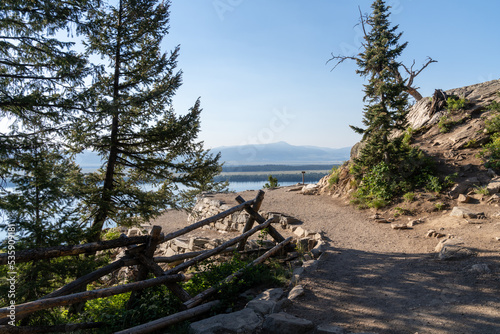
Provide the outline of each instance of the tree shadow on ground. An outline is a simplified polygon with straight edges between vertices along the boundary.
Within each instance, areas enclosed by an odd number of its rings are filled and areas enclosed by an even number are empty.
[[[289,313],[311,320],[317,325],[326,324],[341,326],[353,332],[371,331],[382,334],[421,333],[500,333],[500,258],[497,252],[489,253],[481,252],[484,256],[455,261],[439,261],[429,254],[375,253],[349,249],[330,249],[321,259],[317,270],[306,275],[301,284],[306,285],[306,294],[285,311]],[[472,266],[479,263],[488,265],[490,272],[480,272],[472,270]]]

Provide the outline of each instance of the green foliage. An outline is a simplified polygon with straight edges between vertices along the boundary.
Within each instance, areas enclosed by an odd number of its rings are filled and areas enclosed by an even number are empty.
[[[493,117],[485,121],[485,127],[488,133],[491,134],[490,141],[484,145],[482,149],[479,153],[479,157],[483,159],[486,167],[495,169],[496,170],[500,170],[500,102],[493,101],[488,107],[489,110],[493,111]],[[500,92],[498,94],[500,97]]]
[[[497,132],[492,135],[489,143],[485,144],[482,149],[479,153],[479,156],[484,160],[486,168],[491,168],[496,170],[500,170],[500,133]]]
[[[493,134],[499,132],[500,132],[500,103],[496,101],[493,101],[487,108],[493,112],[493,117],[485,121],[485,126],[488,133]]]
[[[441,117],[438,123],[438,127],[441,133],[448,133],[450,130],[455,124],[455,122],[451,120],[450,119],[448,115],[445,115]]]
[[[270,285],[280,285],[283,283],[282,279],[284,275],[282,266],[273,265],[269,266],[263,264],[249,267],[246,266],[251,260],[243,260],[239,254],[235,254],[229,261],[217,262],[203,262],[194,269],[200,272],[192,279],[183,286],[190,294],[195,295],[213,286],[217,287],[219,296],[215,297],[222,301],[222,309],[233,306],[237,296],[243,291],[251,287],[263,284]],[[220,284],[225,278],[240,269],[245,273],[239,278],[235,278],[233,281]]]
[[[382,162],[370,169],[365,169],[364,174],[359,165],[353,165],[352,170],[355,175],[362,175],[361,181],[354,195],[355,199],[354,204],[358,204],[362,207],[379,207],[384,203],[388,204],[392,198],[408,193],[407,198],[410,198],[413,191],[417,189],[423,189],[435,192],[439,192],[451,185],[456,175],[450,175],[441,180],[436,174],[433,162],[421,151],[415,148],[408,147],[405,147],[396,155],[397,159],[388,164]]]
[[[351,127],[357,132],[363,135],[364,146],[358,158],[354,160],[351,171],[360,183],[354,195],[356,203],[362,206],[379,208],[387,205],[393,197],[412,191],[417,188],[425,186],[432,178],[434,174],[432,163],[424,156],[422,152],[409,146],[414,131],[410,128],[406,130],[402,138],[389,139],[391,134],[395,129],[404,130],[408,103],[404,83],[398,81],[395,77],[400,65],[398,58],[408,43],[398,44],[401,34],[396,32],[397,27],[391,27],[388,20],[389,9],[383,0],[375,0],[372,6],[374,12],[365,20],[370,29],[365,36],[366,42],[365,51],[360,54],[358,73],[367,77],[369,81],[365,88],[365,107],[363,123],[367,128]]]
[[[468,100],[464,98],[460,98],[455,96],[452,96],[448,97],[446,102],[447,106],[447,109],[450,111],[455,111],[460,110],[465,108],[468,102]]]
[[[412,127],[408,127],[405,131],[403,136],[402,143],[404,145],[409,145],[411,142],[413,136],[415,132],[415,131]]]
[[[341,170],[339,166],[334,166],[331,171],[331,174],[328,180],[329,185],[332,186],[335,184],[339,184],[338,183],[340,179],[340,172]]]
[[[487,186],[479,187],[481,186],[475,186],[474,192],[477,194],[486,195],[484,196],[489,196],[490,194],[488,188],[487,190]]]
[[[390,134],[394,129],[404,129],[408,102],[404,82],[399,82],[394,78],[401,63],[397,60],[408,43],[399,44],[400,33],[395,33],[396,27],[391,27],[388,19],[389,15],[389,7],[381,0],[376,0],[372,5],[373,13],[365,20],[370,28],[365,37],[366,42],[365,50],[359,55],[357,73],[368,78],[368,82],[365,86],[365,95],[364,99],[366,103],[363,115],[363,123],[367,128],[362,128],[351,126],[355,132],[362,134],[365,144],[357,163],[371,168],[383,161],[389,164],[394,143],[389,140]]]
[[[464,148],[474,148],[478,147],[478,143],[477,143],[476,139],[470,139],[469,142],[468,140],[464,146]]]
[[[274,177],[271,175],[268,176],[268,182],[262,187],[267,188],[274,188],[279,187],[278,179]]]
[[[443,211],[441,210],[445,209],[446,206],[447,205],[441,202],[438,202],[434,204],[435,209],[439,211]]]
[[[83,313],[69,318],[73,322],[105,322],[107,326],[99,331],[99,333],[113,333],[117,331],[153,321],[159,318],[174,314],[180,311],[181,307],[181,302],[170,292],[166,286],[157,286],[142,290],[140,297],[136,299],[130,309],[126,309],[130,293],[92,300],[86,303],[85,309]]]
[[[186,197],[176,184],[180,184],[199,191],[215,189],[211,184],[214,176],[220,172],[219,155],[214,156],[203,148],[203,143],[197,141],[200,125],[201,105],[198,99],[186,114],[176,115],[172,105],[172,99],[182,82],[182,72],[176,70],[179,47],[168,53],[162,51],[161,46],[169,28],[169,3],[156,0],[124,0],[93,7],[88,12],[88,23],[83,30],[87,54],[101,57],[108,66],[93,73],[93,82],[85,93],[86,108],[72,119],[72,128],[68,138],[76,150],[95,150],[103,158],[104,168],[86,177],[85,211],[95,213],[89,218],[94,234],[93,239],[98,238],[104,224],[109,221],[119,221],[121,225],[134,225],[157,216],[166,207],[178,207],[180,203],[194,197],[192,191]],[[153,183],[154,189],[145,190],[141,187],[145,183]]]
[[[404,200],[408,202],[413,202],[415,198],[415,193],[413,192],[408,192],[403,195]]]
[[[397,207],[395,208],[396,214],[395,212],[394,216],[397,217],[405,215],[407,216],[410,215],[414,215],[414,212],[412,210],[405,208],[401,207]]]
[[[450,114],[451,113],[448,113],[440,118],[440,120],[438,124],[438,128],[439,128],[441,133],[446,133],[450,131],[454,126],[462,124],[468,120],[469,118],[470,120],[470,115],[467,115],[459,119],[453,120],[455,119],[451,119]]]

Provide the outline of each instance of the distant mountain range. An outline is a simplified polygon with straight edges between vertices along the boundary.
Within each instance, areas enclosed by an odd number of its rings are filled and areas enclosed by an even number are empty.
[[[348,160],[350,155],[350,147],[336,149],[311,146],[295,146],[284,142],[267,144],[234,146],[225,146],[212,149],[211,152],[215,154],[221,152],[221,161],[225,162],[225,166],[252,165],[256,165],[275,164],[280,165],[309,164],[328,163],[326,164],[339,163]],[[76,161],[82,168],[95,170],[102,165],[101,158],[94,152],[86,151],[76,157]]]
[[[212,149],[212,153],[221,153],[221,160],[228,165],[244,165],[267,164],[301,164],[308,163],[312,164],[323,163],[338,163],[349,160],[351,147],[339,148],[337,149],[312,146],[297,146],[291,145],[285,142],[277,142],[277,143],[253,145],[231,146],[225,146]]]

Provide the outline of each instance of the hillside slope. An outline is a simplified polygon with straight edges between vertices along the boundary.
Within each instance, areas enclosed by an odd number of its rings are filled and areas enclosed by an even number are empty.
[[[456,174],[454,180],[456,184],[450,189],[449,198],[454,200],[460,194],[465,194],[479,187],[487,186],[496,176],[495,171],[487,168],[479,155],[485,144],[490,141],[490,136],[485,129],[485,122],[494,116],[495,111],[489,110],[488,106],[494,101],[500,102],[500,80],[494,80],[478,84],[444,91],[443,102],[439,105],[438,94],[431,98],[427,97],[413,105],[408,114],[408,126],[407,131],[413,132],[411,144],[419,148],[435,161],[441,177]],[[338,185],[333,188],[328,186],[328,176],[320,182],[324,192],[329,192],[336,196],[345,196],[351,192],[351,179],[347,168],[342,171]],[[445,103],[447,97],[465,98],[467,103],[464,108],[452,111],[448,110]],[[359,143],[353,149],[353,157],[359,152]],[[401,135],[400,132],[393,135]]]

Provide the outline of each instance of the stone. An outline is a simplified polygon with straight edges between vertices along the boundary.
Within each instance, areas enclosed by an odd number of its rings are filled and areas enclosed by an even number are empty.
[[[445,234],[438,232],[434,230],[430,230],[426,233],[426,237],[430,237],[441,238],[446,236]]]
[[[308,273],[314,272],[317,269],[318,265],[318,261],[316,260],[308,260],[303,263],[302,268],[304,268],[305,272]]]
[[[347,330],[341,327],[329,325],[320,325],[316,327],[316,333],[319,334],[347,334]]]
[[[244,310],[226,314],[222,314],[190,324],[189,332],[192,334],[203,334],[228,333],[237,332],[235,333],[251,332],[256,330],[261,324],[262,320],[253,310],[249,308],[242,309]]]
[[[392,229],[399,230],[410,229],[410,227],[406,224],[402,224],[403,223],[399,224],[391,224]]]
[[[463,218],[469,218],[471,219],[478,218],[478,216],[484,216],[484,213],[476,213],[466,208],[462,207],[455,207],[452,209],[452,213],[451,211],[450,216],[454,217]]]
[[[488,265],[483,263],[484,264],[475,264],[468,270],[471,272],[480,274],[484,274],[491,273],[491,270]]]
[[[465,246],[462,239],[456,238],[458,239],[444,239],[439,242],[435,249],[436,252],[438,252],[437,257],[440,260],[457,260],[466,258],[474,255],[473,251]]]
[[[278,313],[272,314],[266,317],[263,324],[263,330],[275,334],[288,334],[292,333],[297,334],[303,334],[315,328],[312,322],[308,320],[296,317],[292,315],[281,312],[282,313]]]
[[[315,195],[319,188],[317,184],[309,184],[307,185],[306,185],[302,188],[301,193],[305,195]]]
[[[305,235],[307,235],[307,231],[302,228],[302,227],[299,226],[292,232],[299,237],[301,237]]]
[[[288,297],[289,300],[293,300],[303,295],[304,295],[305,291],[303,286],[301,285],[297,285],[289,292]]]
[[[472,198],[468,195],[460,194],[457,199],[457,202],[462,203],[470,203],[470,202]]]
[[[487,201],[488,204],[496,204],[500,203],[500,195],[498,194],[493,194]]]
[[[276,311],[276,306],[277,302],[276,301],[266,300],[261,300],[255,299],[247,303],[246,308],[252,309],[254,312],[260,315],[265,315],[273,313]]]
[[[297,285],[299,281],[305,270],[301,267],[297,268],[295,268],[292,273],[292,278],[291,276],[289,286],[293,286]]]
[[[489,192],[491,194],[499,193],[500,189],[500,177],[493,177],[490,182],[487,186],[486,188]]]
[[[408,227],[414,227],[416,225],[421,224],[425,221],[421,219],[417,219],[415,220],[410,220],[407,224]]]
[[[140,229],[136,227],[134,227],[130,228],[127,232],[127,236],[129,237],[138,236],[142,235],[142,233]]]
[[[328,246],[329,245],[325,242],[321,240],[316,244],[316,245],[311,251],[311,252],[314,257],[314,258],[318,258],[327,250]]]
[[[453,186],[449,193],[450,196],[455,199],[456,198],[461,194],[466,193],[469,188],[479,183],[479,179],[476,177],[470,177]]]

